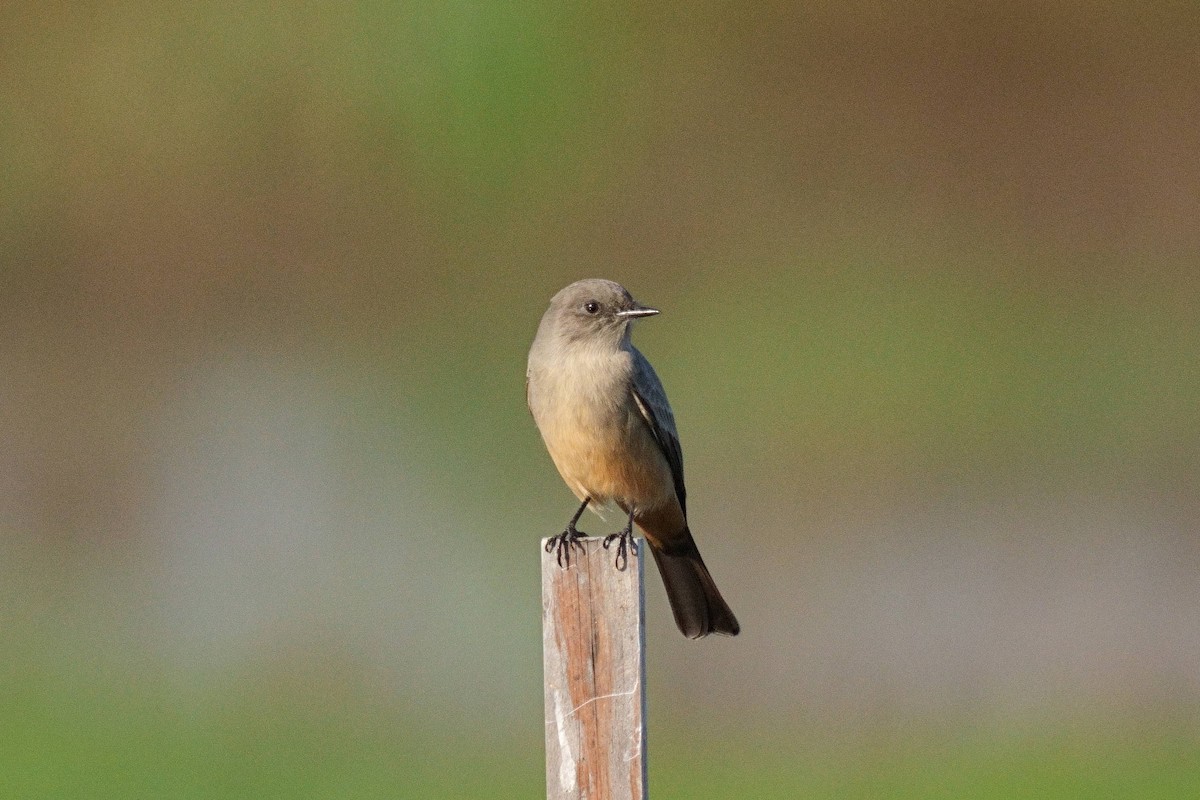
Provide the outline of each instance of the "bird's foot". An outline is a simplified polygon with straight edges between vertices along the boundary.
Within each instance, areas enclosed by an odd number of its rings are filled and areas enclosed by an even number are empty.
[[[578,540],[586,537],[585,533],[578,531],[572,523],[561,533],[548,539],[545,546],[545,553],[555,552],[557,562],[560,568],[569,568],[570,564],[572,547],[578,548],[582,551],[583,547]]]
[[[614,562],[614,566],[619,570],[624,570],[627,565],[629,553],[638,554],[638,548],[630,525],[618,532],[605,536],[602,543],[607,550],[615,539],[618,543]]]

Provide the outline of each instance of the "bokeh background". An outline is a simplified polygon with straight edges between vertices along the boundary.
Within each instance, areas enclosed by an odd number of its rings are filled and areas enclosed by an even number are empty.
[[[655,797],[1181,797],[1200,787],[1200,125],[1200,12],[1192,2],[1049,3],[566,4],[522,3],[5,3],[0,19],[0,795],[12,797],[537,797],[543,790],[538,538],[557,532],[574,507],[524,410],[524,353],[551,294],[578,277],[611,277],[665,312],[635,332],[671,392],[687,457],[693,531],[745,630],[737,640],[686,641],[675,631],[656,576],[649,581],[650,778]]]

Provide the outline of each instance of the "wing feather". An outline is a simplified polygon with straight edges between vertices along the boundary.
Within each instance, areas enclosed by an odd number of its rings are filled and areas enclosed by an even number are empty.
[[[633,377],[631,390],[638,409],[663,453],[671,470],[677,497],[686,518],[686,493],[684,477],[682,452],[672,411],[660,380],[648,361],[640,352],[633,348]]]

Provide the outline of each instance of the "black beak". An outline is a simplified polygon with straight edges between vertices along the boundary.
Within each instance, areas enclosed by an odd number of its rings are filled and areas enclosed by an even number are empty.
[[[658,309],[638,305],[631,309],[616,312],[616,316],[628,319],[636,319],[656,315],[660,313]]]

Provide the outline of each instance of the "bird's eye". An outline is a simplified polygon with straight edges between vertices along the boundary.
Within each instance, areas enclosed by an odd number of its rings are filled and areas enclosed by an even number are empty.
[[[594,301],[589,301],[584,305],[584,309],[589,315],[593,315],[597,314],[600,308],[599,304]]]

